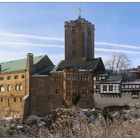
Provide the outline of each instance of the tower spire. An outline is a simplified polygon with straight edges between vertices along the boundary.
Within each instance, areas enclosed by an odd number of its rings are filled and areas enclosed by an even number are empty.
[[[79,7],[78,12],[78,17],[81,17],[81,9]]]

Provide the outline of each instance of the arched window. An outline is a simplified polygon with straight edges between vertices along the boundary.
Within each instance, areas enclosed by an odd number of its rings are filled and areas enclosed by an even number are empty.
[[[19,89],[19,85],[17,83],[15,86],[15,90],[18,91]]]
[[[2,85],[0,85],[0,92],[4,92],[4,86]]]
[[[19,90],[23,90],[23,88],[22,84],[19,84]]]
[[[11,85],[8,85],[7,88],[8,91],[12,90],[11,89]]]

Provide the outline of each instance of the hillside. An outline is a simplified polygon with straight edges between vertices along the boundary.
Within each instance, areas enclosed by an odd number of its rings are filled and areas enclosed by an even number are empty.
[[[140,137],[140,108],[136,108],[136,107],[132,105],[128,107],[118,108],[109,108],[110,115],[109,115],[111,119],[107,119],[107,123],[104,118],[105,116],[102,110],[98,109],[92,109],[92,110],[77,108],[69,109],[59,108],[51,112],[51,113],[44,117],[40,117],[33,115],[29,116],[24,122],[24,124],[20,124],[20,118],[17,116],[1,119],[0,124],[1,125],[0,132],[0,136],[3,137],[57,137]]]

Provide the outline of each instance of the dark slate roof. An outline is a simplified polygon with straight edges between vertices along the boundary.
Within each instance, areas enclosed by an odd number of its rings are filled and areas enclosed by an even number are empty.
[[[60,63],[51,71],[62,71],[64,69],[69,69],[67,70],[71,69],[84,70],[93,70],[97,68],[97,66],[101,60],[101,58],[94,58],[96,59],[85,61],[87,60],[78,59],[80,60],[74,59],[76,60],[64,60],[60,61]]]
[[[42,68],[42,69],[35,73],[33,74],[36,75],[45,75],[49,73],[54,67],[53,65],[51,66]]]
[[[14,71],[25,70],[26,68],[26,64],[27,58],[23,59],[16,60],[5,62],[0,63],[1,67],[1,71],[2,73],[5,72],[10,72]],[[33,58],[34,60],[34,64],[36,64],[46,55],[41,55],[43,56],[37,56]]]
[[[121,81],[122,79],[122,75],[120,74],[112,74],[108,76],[107,81]]]

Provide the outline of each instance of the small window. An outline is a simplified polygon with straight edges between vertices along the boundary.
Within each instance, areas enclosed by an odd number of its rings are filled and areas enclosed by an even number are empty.
[[[20,103],[22,101],[22,97],[20,97]]]
[[[58,88],[56,88],[55,93],[58,94],[60,93],[60,89]]]
[[[99,77],[99,80],[102,80],[102,77]]]
[[[8,91],[12,90],[11,89],[11,85],[8,85],[7,88]]]
[[[102,77],[102,80],[106,79],[104,78],[106,77]]]
[[[99,77],[96,77],[96,81],[99,81]]]
[[[107,86],[105,84],[103,87],[103,91],[107,91]]]
[[[16,97],[14,97],[14,102],[16,102]]]
[[[1,97],[1,102],[3,102],[3,97]]]
[[[136,88],[136,86],[134,85],[131,87]]]
[[[136,88],[139,88],[139,85],[136,85]]]
[[[109,85],[109,91],[113,91],[113,85]]]
[[[7,76],[7,80],[11,80],[11,76]]]
[[[82,88],[82,94],[87,94],[87,88]]]
[[[15,74],[14,79],[18,79],[18,75],[16,75]]]
[[[0,92],[4,92],[4,88],[2,84],[0,87]]]
[[[4,77],[0,77],[0,80],[4,80]]]
[[[76,40],[74,39],[72,39],[72,44],[75,44],[76,42]]]
[[[99,89],[99,85],[96,85],[96,89]]]
[[[93,88],[96,89],[97,85],[94,85]]]
[[[125,88],[128,88],[128,85],[125,85]]]
[[[16,84],[15,89],[17,92],[19,90],[19,86],[20,85]]]
[[[25,75],[22,75],[22,79],[26,78],[25,77]]]
[[[19,90],[23,90],[23,87],[21,83],[19,86]]]
[[[76,89],[74,88],[73,87],[72,94],[76,93]]]
[[[93,77],[93,80],[96,81],[96,77]]]

